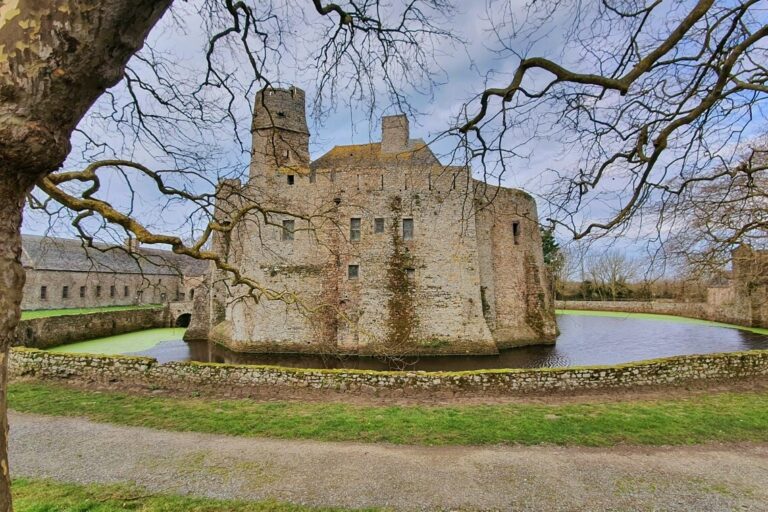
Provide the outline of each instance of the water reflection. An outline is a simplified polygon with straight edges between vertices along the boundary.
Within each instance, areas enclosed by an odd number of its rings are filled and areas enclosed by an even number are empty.
[[[768,349],[768,336],[724,327],[663,320],[575,315],[557,315],[561,333],[555,346],[535,346],[506,350],[496,356],[450,356],[411,358],[395,362],[366,357],[343,357],[289,354],[243,354],[230,351],[222,347],[204,342],[185,342],[178,340],[164,342],[139,354],[157,358],[161,362],[188,360],[236,364],[255,364],[310,368],[349,368],[379,370],[407,368],[415,370],[440,371],[505,368],[559,367],[620,363],[678,355],[736,351],[756,349]]]

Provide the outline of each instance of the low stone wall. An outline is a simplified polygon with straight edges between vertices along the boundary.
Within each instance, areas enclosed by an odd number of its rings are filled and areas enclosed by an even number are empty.
[[[260,395],[285,391],[316,391],[399,396],[442,395],[506,395],[679,385],[685,385],[704,380],[725,381],[768,376],[768,351],[754,351],[720,354],[681,356],[622,365],[552,369],[517,369],[462,372],[383,372],[352,370],[319,370],[188,362],[159,364],[153,358],[51,353],[35,349],[15,348],[11,352],[10,371],[12,377],[48,380],[65,379],[74,382],[210,393],[228,396]]]
[[[35,348],[47,348],[83,340],[120,334],[156,327],[165,327],[169,325],[168,311],[164,306],[155,308],[119,310],[93,313],[70,315],[64,315],[33,319],[22,320],[16,328],[14,345]]]
[[[734,307],[704,303],[686,303],[639,301],[556,301],[556,309],[607,311],[658,314],[679,316],[747,326],[751,326],[751,320],[745,312],[740,312]]]

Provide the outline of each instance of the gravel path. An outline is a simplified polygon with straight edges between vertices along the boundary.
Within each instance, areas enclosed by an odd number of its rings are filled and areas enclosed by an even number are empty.
[[[421,447],[245,438],[161,431],[96,423],[82,419],[42,416],[10,412],[10,450],[12,475],[30,477],[47,477],[70,482],[132,482],[153,491],[241,499],[269,498],[302,504],[353,507],[382,506],[405,510],[436,509],[482,509],[566,511],[649,510],[681,511],[768,510],[768,445],[711,445],[694,447],[656,448],[623,447],[607,449],[545,447]]]

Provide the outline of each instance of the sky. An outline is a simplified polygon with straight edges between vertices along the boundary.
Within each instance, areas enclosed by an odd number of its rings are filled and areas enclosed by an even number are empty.
[[[167,173],[169,182],[192,191],[211,190],[217,179],[242,173],[248,161],[250,108],[256,89],[250,86],[253,72],[236,38],[223,39],[212,55],[214,65],[236,93],[232,99],[218,87],[204,86],[209,35],[224,28],[228,20],[200,15],[203,0],[179,1],[151,32],[145,48],[130,62],[128,74],[133,78],[130,91],[124,80],[96,103],[73,138],[73,150],[64,168],[72,171],[101,158],[127,158],[161,170],[184,169],[184,173]],[[585,69],[591,57],[569,29],[583,22],[605,36],[604,45],[609,48],[614,27],[595,27],[588,8],[581,13],[587,20],[574,20],[571,1],[548,17],[529,17],[524,0],[464,0],[454,3],[455,9],[424,9],[437,26],[451,32],[457,39],[438,38],[425,41],[431,76],[420,75],[415,57],[391,68],[391,78],[409,107],[411,136],[431,141],[453,125],[463,106],[485,87],[506,86],[522,56],[542,56],[578,70]],[[403,107],[393,104],[379,72],[361,94],[347,79],[360,62],[351,59],[340,66],[340,78],[332,95],[321,96],[327,109],[320,115],[311,108],[318,97],[318,51],[336,17],[320,18],[304,0],[275,0],[255,3],[260,28],[271,34],[263,53],[257,40],[251,41],[256,55],[265,57],[259,69],[275,86],[295,85],[307,91],[311,154],[314,159],[336,145],[364,143],[379,139],[380,116],[399,113]],[[560,172],[567,174],[579,166],[585,150],[567,141],[559,131],[541,127],[553,113],[537,108],[519,126],[513,125],[505,144],[517,152],[501,179],[502,185],[526,189],[538,199],[541,218],[552,215],[545,198]],[[181,201],[168,202],[158,195],[151,181],[107,170],[103,171],[101,197],[136,215],[152,229],[178,232],[190,240],[200,227],[199,210]],[[607,217],[615,209],[626,183],[620,177],[578,215],[581,222]],[[54,219],[28,210],[23,231],[71,236],[68,213]],[[649,249],[645,239],[653,237],[657,226],[643,222],[609,242],[638,255]],[[129,91],[136,95],[145,114],[159,114],[164,120],[143,119],[147,126],[141,127]],[[381,12],[385,21],[393,22],[402,4],[397,0],[387,0]],[[144,88],[145,83],[155,88],[159,98],[170,99],[175,109],[163,109]],[[436,140],[432,150],[445,156],[455,147],[450,139]],[[363,46],[361,62],[376,66],[376,46]],[[668,29],[663,18],[651,19],[654,29],[664,34]],[[535,86],[548,78],[543,73],[533,74],[526,85]],[[119,240],[120,233],[101,231],[99,236]],[[687,2],[668,2],[671,14]],[[189,114],[200,110],[201,119],[191,122]],[[567,233],[557,233],[563,243],[567,242]],[[757,112],[758,121],[764,121],[763,112]],[[273,36],[280,30],[282,39]]]

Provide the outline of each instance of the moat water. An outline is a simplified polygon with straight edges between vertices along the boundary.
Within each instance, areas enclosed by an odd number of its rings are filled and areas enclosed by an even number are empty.
[[[657,315],[593,312],[564,312],[557,315],[560,334],[555,345],[525,347],[506,350],[498,355],[488,356],[450,356],[407,358],[394,361],[369,357],[300,355],[294,354],[246,354],[233,352],[217,345],[201,342],[184,342],[181,338],[183,329],[155,329],[61,346],[52,350],[59,352],[80,352],[142,355],[156,358],[159,362],[182,361],[195,361],[240,364],[252,364],[310,368],[351,368],[377,370],[396,369],[435,371],[449,371],[503,368],[562,367],[623,363],[677,355],[768,349],[768,329],[745,330],[704,321]]]

